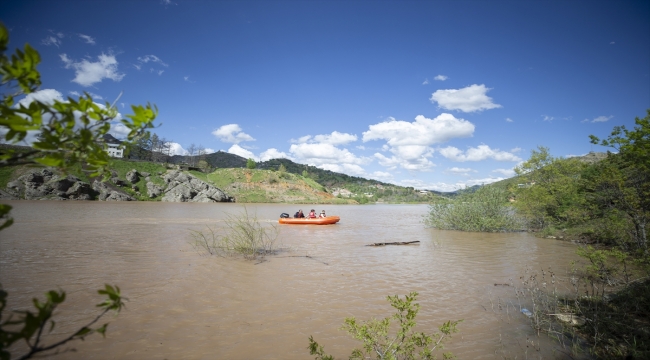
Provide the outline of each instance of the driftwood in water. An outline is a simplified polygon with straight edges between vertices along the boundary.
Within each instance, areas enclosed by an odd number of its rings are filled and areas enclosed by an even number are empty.
[[[365,245],[368,246],[376,246],[395,245],[408,245],[413,244],[420,243],[420,241],[412,241],[408,242],[394,242],[376,243]]]

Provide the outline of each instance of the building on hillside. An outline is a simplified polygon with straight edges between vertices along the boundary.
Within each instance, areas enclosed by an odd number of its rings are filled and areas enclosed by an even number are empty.
[[[106,134],[102,137],[107,147],[106,149],[109,156],[117,158],[124,158],[124,149],[122,145],[122,142],[117,139],[110,134]]]

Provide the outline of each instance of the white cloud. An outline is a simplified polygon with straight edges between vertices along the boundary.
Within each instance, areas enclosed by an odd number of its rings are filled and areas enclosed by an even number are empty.
[[[490,89],[483,85],[476,84],[460,89],[452,89],[438,90],[432,94],[430,101],[438,104],[439,107],[447,110],[459,110],[465,112],[473,112],[502,107],[501,105],[493,103],[491,98],[486,95],[486,94]]]
[[[470,147],[466,152],[464,152],[455,147],[451,146],[439,149],[439,153],[450,160],[462,162],[469,161],[480,161],[488,159],[493,159],[499,161],[521,161],[521,158],[511,153],[496,149],[492,149],[486,145],[480,145],[475,148]]]
[[[499,173],[506,177],[511,177],[515,175],[515,173],[514,169],[496,169],[494,170],[491,171],[493,172]]]
[[[49,105],[53,104],[55,100],[62,102],[64,101],[63,95],[58,91],[54,89],[43,89],[29,94],[24,98],[19,101],[18,104],[27,107],[31,102],[36,101]]]
[[[78,34],[78,36],[84,40],[87,44],[95,44],[95,39],[90,36],[82,34]]]
[[[512,153],[517,153],[521,151],[522,149],[520,147],[516,147],[512,149],[509,151]]]
[[[357,157],[346,149],[340,149],[331,144],[323,143],[303,143],[299,144],[292,144],[289,151],[296,158],[300,161],[306,161],[308,164],[317,166],[327,164],[352,164],[361,165],[369,162],[369,159]]]
[[[612,41],[611,40],[610,45],[614,45],[615,43],[616,42]]]
[[[252,159],[256,159],[255,155],[250,151],[243,148],[236,144],[234,144],[226,151],[229,153],[237,155],[247,159],[251,158]]]
[[[130,132],[130,129],[125,126],[124,124],[120,123],[112,123],[109,132],[110,134],[119,139],[123,139],[127,137],[127,136]]]
[[[248,141],[255,141],[255,139],[242,131],[238,124],[228,124],[220,127],[212,132],[212,134],[223,142],[237,144],[241,142]]]
[[[506,118],[506,120],[505,118],[506,122],[512,122],[514,121],[510,118]]]
[[[260,154],[259,159],[261,161],[268,161],[268,160],[281,158],[290,159],[290,156],[283,152],[279,151],[278,150],[274,148],[270,148]]]
[[[454,183],[437,182],[433,183],[423,181],[419,179],[411,179],[405,180],[398,182],[398,185],[405,186],[409,186],[413,187],[417,189],[422,189],[433,190],[443,192],[451,192],[476,185],[480,185],[487,184],[503,180],[505,178],[499,177],[488,177],[490,178],[474,179],[468,179]]]
[[[187,155],[188,153],[179,143],[173,142],[171,142],[169,143],[170,147],[170,154],[173,155]]]
[[[59,47],[60,44],[61,46],[62,41],[58,38],[54,36],[48,36],[40,42],[46,46],[55,45],[53,46]]]
[[[470,173],[476,173],[477,171],[470,168],[463,168],[453,167],[445,170],[446,173],[449,173],[457,175],[469,176]]]
[[[148,63],[148,62],[157,63],[165,67],[168,67],[168,65],[155,55],[144,55],[146,56],[138,57],[137,59],[141,64]]]
[[[433,78],[438,81],[444,81],[448,79],[448,77],[444,75],[437,75],[437,76]]]
[[[424,80],[422,84],[422,85],[426,85],[429,84],[428,78]]]
[[[372,179],[374,179],[385,182],[389,182],[393,181],[393,175],[388,172],[376,171],[367,175]]]
[[[543,120],[544,121],[549,121],[549,122],[555,119],[553,116],[543,115],[542,114]]]
[[[85,59],[81,61],[76,62],[68,58],[66,54],[60,54],[60,58],[65,64],[65,68],[69,69],[71,68],[75,70],[76,76],[72,81],[83,86],[90,86],[96,83],[100,82],[104,79],[110,79],[117,82],[121,81],[125,74],[117,72],[118,63],[114,55],[107,55],[103,53],[98,56],[98,62],[92,62]]]
[[[341,133],[337,131],[335,131],[328,135],[317,135],[312,139],[316,142],[330,144],[335,146],[344,145],[351,142],[357,141],[357,136],[355,135],[345,133]]]
[[[374,154],[381,165],[391,168],[400,167],[411,170],[426,170],[435,165],[427,159],[432,156],[434,151],[431,145],[445,142],[454,138],[471,137],[474,131],[474,125],[468,121],[456,118],[450,114],[444,113],[431,120],[419,114],[413,122],[399,121],[392,118],[383,122],[369,126],[369,130],[363,133],[363,142],[374,140],[384,140],[388,143],[381,147],[385,151],[389,151],[394,155],[390,158],[378,153]]]
[[[613,118],[615,116],[599,116],[590,121],[593,123],[601,122],[605,122]]]

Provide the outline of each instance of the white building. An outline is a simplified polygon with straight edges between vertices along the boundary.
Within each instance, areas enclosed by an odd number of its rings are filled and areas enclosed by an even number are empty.
[[[107,143],[107,152],[109,156],[119,158],[123,158],[123,150],[120,144],[111,143]]]

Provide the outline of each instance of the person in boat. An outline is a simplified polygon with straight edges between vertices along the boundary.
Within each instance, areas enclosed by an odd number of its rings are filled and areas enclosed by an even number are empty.
[[[313,219],[317,218],[316,214],[314,209],[311,209],[310,214],[309,212],[308,218]]]
[[[294,218],[305,218],[305,216],[301,209],[299,211],[295,213]]]
[[[319,218],[323,218],[327,217],[325,211],[326,210],[322,210],[320,214],[319,213]]]

